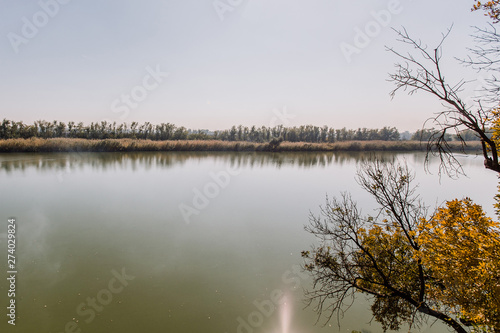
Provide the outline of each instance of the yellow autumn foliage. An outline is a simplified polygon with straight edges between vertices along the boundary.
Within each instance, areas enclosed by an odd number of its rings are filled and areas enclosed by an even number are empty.
[[[393,285],[403,289],[414,289],[416,294],[419,289],[415,286],[408,288],[408,281],[414,280],[413,277],[418,276],[417,260],[415,260],[414,251],[408,241],[401,228],[385,220],[386,227],[375,225],[367,231],[363,227],[357,232],[363,248],[370,249],[370,257],[376,258],[377,264],[376,268],[369,264],[370,260],[363,251],[359,251],[356,259],[362,269],[359,275],[370,278],[365,280],[360,280],[359,285],[370,289],[380,294],[386,294],[391,292],[384,285],[383,280],[379,274],[381,272],[386,276],[392,278]],[[365,283],[368,279],[371,283]]]
[[[496,23],[500,21],[500,10],[498,7],[500,4],[500,0],[489,1],[483,2],[475,0],[475,4],[473,6],[472,10],[477,10],[482,9],[486,11],[486,15],[493,19],[494,23]]]
[[[491,120],[492,128],[492,138],[494,141],[498,150],[499,150],[500,153],[500,108],[497,108],[492,111],[492,122]]]
[[[428,283],[429,295],[439,300],[448,306],[454,308],[463,319],[478,326],[486,326],[500,330],[500,224],[485,216],[481,206],[473,203],[471,199],[467,198],[462,200],[455,200],[447,202],[446,207],[442,207],[428,220],[422,219],[419,227],[418,238],[421,248],[418,255],[426,268],[430,270],[431,278]]]

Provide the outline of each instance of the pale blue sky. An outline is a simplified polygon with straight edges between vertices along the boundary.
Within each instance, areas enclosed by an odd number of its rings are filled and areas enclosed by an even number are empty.
[[[474,77],[476,73],[468,72],[453,60],[453,56],[465,56],[472,25],[486,26],[488,20],[481,12],[470,13],[471,0],[412,1],[408,0],[375,1],[301,0],[142,0],[62,0],[54,7],[55,0],[0,0],[0,62],[1,118],[31,122],[37,119],[86,122],[106,120],[121,122],[171,122],[191,128],[224,129],[236,124],[266,126],[282,123],[276,116],[277,111],[295,116],[284,121],[287,126],[309,124],[341,128],[396,126],[401,130],[414,130],[420,128],[425,119],[440,108],[439,102],[422,94],[409,97],[401,94],[391,101],[389,95],[392,85],[386,80],[395,60],[394,56],[384,50],[384,45],[397,45],[394,32],[389,28],[405,26],[410,33],[432,44],[438,40],[442,31],[454,23],[453,31],[445,46],[447,78]],[[364,29],[375,22],[372,12],[379,11],[397,8],[391,17],[388,25],[373,33],[369,44],[347,62],[340,48],[341,42],[353,44],[357,28]],[[157,70],[170,73],[166,77],[162,74],[155,79],[147,73]],[[220,4],[233,10],[217,13],[214,3]],[[33,23],[38,31],[29,29]]]

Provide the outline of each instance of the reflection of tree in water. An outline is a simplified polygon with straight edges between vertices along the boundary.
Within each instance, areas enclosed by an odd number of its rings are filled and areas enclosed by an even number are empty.
[[[232,167],[240,167],[259,168],[265,166],[274,166],[278,168],[285,166],[295,166],[300,168],[325,167],[332,164],[342,165],[349,163],[358,163],[375,157],[380,160],[392,160],[397,156],[402,155],[413,162],[422,163],[425,157],[422,153],[363,152],[283,152],[279,153],[259,152],[128,152],[122,153],[108,152],[106,153],[61,153],[39,154],[5,154],[0,157],[0,170],[9,173],[16,171],[25,171],[29,169],[52,172],[71,172],[85,168],[104,171],[129,168],[135,171],[138,167],[143,167],[148,170],[154,167],[165,168],[183,165],[190,162],[199,162],[209,160],[228,164]]]

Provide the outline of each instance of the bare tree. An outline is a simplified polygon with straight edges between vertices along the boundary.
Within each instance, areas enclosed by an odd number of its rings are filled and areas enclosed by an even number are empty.
[[[405,28],[399,31],[395,30],[398,35],[397,40],[410,48],[411,52],[401,52],[391,47],[386,48],[399,58],[400,62],[395,65],[396,69],[394,73],[390,74],[390,79],[396,86],[391,93],[392,98],[400,90],[407,91],[410,95],[422,90],[436,97],[443,103],[444,110],[427,120],[433,122],[438,129],[429,139],[427,145],[427,163],[430,154],[438,155],[441,161],[440,170],[450,175],[463,172],[460,164],[455,157],[449,143],[448,135],[450,131],[455,134],[464,149],[466,142],[461,134],[466,129],[472,130],[481,140],[485,167],[496,172],[500,173],[497,147],[488,132],[493,119],[492,109],[486,108],[480,100],[473,106],[469,106],[458,96],[467,82],[462,80],[452,85],[445,81],[441,65],[442,47],[452,28],[445,33],[437,46],[431,50],[419,41],[410,37]],[[488,61],[483,57],[482,62]],[[491,66],[497,62],[492,62]]]
[[[421,248],[416,236],[419,220],[427,216],[427,209],[420,200],[412,183],[414,176],[405,165],[393,163],[388,164],[376,161],[364,165],[358,172],[358,182],[378,203],[379,211],[376,217],[364,216],[349,194],[343,194],[340,199],[329,200],[319,216],[311,216],[309,225],[305,229],[319,238],[322,244],[302,253],[306,260],[305,269],[312,273],[314,280],[314,289],[307,294],[310,304],[315,304],[315,310],[320,314],[326,314],[329,321],[334,314],[338,320],[354,301],[356,292],[361,292],[372,296],[372,312],[375,320],[381,323],[384,329],[398,330],[403,323],[417,326],[427,318],[431,317],[442,322],[460,333],[467,332],[461,323],[452,316],[452,310],[430,295],[428,289],[429,285],[441,283],[432,278],[431,273],[422,263],[418,254]]]
[[[471,54],[465,59],[459,59],[461,63],[478,71],[479,72],[486,72],[490,74],[490,76],[484,79],[485,84],[482,88],[482,92],[484,93],[484,98],[486,102],[491,103],[495,106],[498,106],[500,99],[500,81],[497,76],[500,71],[500,36],[494,26],[491,24],[486,28],[473,27],[475,30],[472,36],[475,46],[467,49]]]

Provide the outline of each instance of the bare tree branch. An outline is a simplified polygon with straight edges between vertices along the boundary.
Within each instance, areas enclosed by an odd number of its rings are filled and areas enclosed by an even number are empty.
[[[305,268],[314,276],[314,289],[306,294],[310,304],[317,304],[314,308],[319,314],[326,314],[326,324],[335,314],[338,321],[354,302],[356,292],[360,291],[373,297],[372,312],[376,321],[381,322],[384,329],[397,330],[402,322],[417,326],[424,319],[424,315],[439,319],[460,333],[466,332],[458,322],[449,315],[448,309],[428,296],[427,285],[434,282],[416,254],[420,249],[417,239],[417,226],[420,220],[426,217],[427,209],[420,200],[412,183],[414,176],[405,165],[375,161],[362,165],[358,171],[357,182],[379,203],[379,212],[377,217],[363,216],[357,205],[348,193],[343,193],[339,199],[327,200],[326,206],[322,208],[319,216],[310,215],[310,223],[305,229],[320,239],[321,245],[303,253],[306,260]]]
[[[473,109],[465,104],[459,95],[466,82],[462,80],[452,85],[445,80],[441,64],[442,47],[452,28],[446,30],[437,46],[431,51],[418,40],[413,39],[403,27],[401,31],[395,30],[398,36],[397,40],[411,48],[411,52],[404,53],[388,47],[387,50],[396,55],[401,61],[395,65],[395,72],[389,75],[389,80],[395,84],[395,88],[390,93],[391,97],[395,96],[398,91],[402,90],[411,95],[419,91],[423,91],[434,96],[443,103],[444,110],[427,120],[432,122],[439,129],[428,139],[427,148],[426,164],[428,167],[429,155],[437,155],[441,161],[439,170],[453,177],[464,172],[454,154],[449,143],[449,132],[456,134],[463,150],[465,150],[466,143],[460,133],[466,129],[471,130],[481,139],[486,168],[500,173],[500,168],[496,144],[487,133],[487,126],[492,118],[491,110],[485,110],[479,101],[477,108]]]

